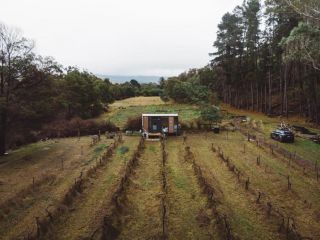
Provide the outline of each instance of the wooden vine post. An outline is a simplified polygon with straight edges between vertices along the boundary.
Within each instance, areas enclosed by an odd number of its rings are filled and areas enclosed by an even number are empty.
[[[248,177],[245,183],[245,189],[248,190],[249,189],[250,179],[249,177]]]
[[[260,166],[261,160],[261,156],[260,154],[257,158],[257,165]]]
[[[287,177],[288,185],[288,190],[291,190],[292,186],[290,179],[290,176]]]
[[[261,192],[258,192],[258,196],[256,202],[258,205],[260,202],[261,196]]]

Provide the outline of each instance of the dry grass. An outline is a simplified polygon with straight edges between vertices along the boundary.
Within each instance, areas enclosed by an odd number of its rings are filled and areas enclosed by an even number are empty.
[[[242,110],[231,107],[227,105],[222,105],[222,108],[231,114],[248,116],[253,120],[258,122],[262,122],[263,126],[260,130],[261,130],[262,134],[255,132],[255,134],[262,135],[268,139],[270,137],[270,133],[283,121],[292,125],[296,125],[303,126],[308,128],[312,131],[320,134],[319,126],[316,126],[305,121],[307,120],[296,116],[289,117],[288,119],[279,117],[270,118],[264,114],[250,111]],[[277,143],[282,147],[293,153],[295,152],[305,159],[315,162],[320,159],[320,149],[319,145],[307,139],[301,138],[298,134],[295,140],[295,143],[291,144],[283,143]]]
[[[278,239],[279,237],[277,233],[277,226],[270,223],[266,217],[255,204],[255,200],[249,195],[246,192],[238,183],[236,178],[216,156],[211,151],[211,141],[202,135],[193,135],[188,137],[188,144],[190,145],[195,157],[200,165],[205,171],[205,173],[209,180],[215,187],[221,195],[219,210],[227,215],[230,221],[232,230],[235,237],[242,239]]]
[[[79,142],[77,138],[62,139],[57,142],[34,144],[30,146],[26,146],[18,151],[14,152],[10,155],[11,161],[1,166],[1,170],[7,182],[11,182],[12,186],[2,186],[4,192],[7,199],[12,199],[13,204],[9,204],[6,209],[1,209],[0,230],[1,237],[5,239],[20,238],[30,232],[35,230],[36,226],[35,221],[35,217],[41,217],[46,215],[45,209],[49,208],[49,210],[63,199],[65,194],[73,183],[75,178],[79,177],[81,172],[84,172],[92,166],[96,164],[95,159],[103,148],[101,145],[105,146],[109,145],[112,141],[104,139],[94,147],[90,147],[90,137],[82,137]],[[55,176],[54,181],[45,182],[34,190],[33,189],[25,195],[21,196],[16,194],[20,192],[25,188],[30,188],[33,175],[36,179],[49,174]],[[81,155],[81,145],[83,145],[83,155]],[[62,169],[61,159],[65,160]],[[28,162],[25,162],[25,156],[28,156]],[[14,169],[20,165],[22,169]],[[45,144],[45,150],[42,148]]]
[[[0,203],[12,197],[20,191],[32,183],[34,177],[36,181],[49,174],[57,174],[62,168],[62,160],[65,170],[70,169],[74,166],[86,163],[94,154],[94,148],[90,147],[91,138],[87,137],[82,137],[79,142],[77,138],[71,138],[61,139],[57,141],[53,140],[27,145],[12,152],[7,156],[0,158],[1,163],[0,168],[0,180],[2,183],[0,186],[1,196]],[[83,146],[83,155],[81,155],[81,146]],[[102,143],[108,144],[108,140]]]
[[[302,169],[296,166],[292,163],[290,168],[288,165],[288,161],[272,154],[267,150],[262,149],[251,143],[248,143],[241,134],[236,133],[229,133],[229,141],[224,134],[216,135],[209,134],[207,140],[200,137],[193,141],[197,149],[203,149],[200,155],[205,151],[199,144],[208,147],[212,143],[221,147],[225,156],[229,157],[231,161],[246,177],[250,177],[251,187],[263,193],[263,199],[270,202],[288,216],[292,217],[295,219],[299,232],[304,236],[316,236],[316,232],[320,232],[319,224],[320,202],[319,182],[312,175],[308,176],[304,175]],[[289,191],[287,187],[287,176],[290,175],[292,186],[292,190]],[[258,156],[261,156],[261,162],[260,166],[257,165],[256,160]],[[224,192],[231,184],[227,183],[224,188]],[[209,169],[217,169],[217,166],[212,165]],[[244,144],[246,144],[246,149],[245,154],[243,151]],[[234,188],[229,194],[236,193]],[[221,174],[222,170],[216,173]],[[206,159],[203,155],[202,159]]]
[[[226,214],[231,225],[233,235],[240,239],[280,239],[277,229],[278,225],[274,218],[268,218],[262,205],[256,204],[256,197],[251,191],[262,192],[262,202],[271,201],[272,205],[295,219],[297,229],[302,235],[320,239],[320,186],[314,175],[308,172],[304,174],[301,168],[292,162],[289,168],[287,159],[271,154],[269,150],[257,147],[254,143],[249,143],[239,132],[229,132],[227,140],[225,132],[220,134],[202,133],[188,135],[187,142],[194,154],[197,163],[201,168],[205,178],[215,190],[214,194],[218,201],[217,210],[222,214]],[[0,159],[0,195],[0,205],[9,199],[20,199],[7,207],[0,210],[0,239],[18,239],[31,230],[36,230],[35,217],[46,215],[45,208],[53,209],[59,204],[74,181],[80,174],[96,164],[96,159],[113,140],[107,140],[103,137],[98,145],[90,147],[90,137],[83,137],[79,142],[77,138],[62,139],[57,142],[51,141],[29,145],[13,152],[9,156]],[[205,194],[203,194],[191,163],[184,159],[185,151],[182,138],[168,138],[166,149],[168,156],[165,168],[167,184],[166,200],[168,204],[167,223],[169,239],[220,239],[217,227]],[[124,137],[124,143],[118,147],[111,159],[86,181],[83,191],[58,219],[54,221],[46,239],[87,239],[102,224],[103,218],[109,210],[110,199],[119,183],[123,170],[138,144],[139,137]],[[162,237],[162,217],[161,200],[164,195],[162,187],[162,154],[159,142],[146,142],[146,147],[129,179],[124,191],[123,208],[117,217],[121,226],[119,239],[148,239]],[[210,148],[212,143],[222,149],[224,153],[244,176],[250,177],[250,191],[244,190],[243,181],[239,183],[236,177]],[[22,196],[16,197],[19,192],[32,186],[32,176],[40,180],[35,189],[30,189]],[[287,175],[291,176],[292,190],[287,189]],[[258,156],[262,157],[260,167],[255,163]],[[62,171],[61,159],[64,159],[64,166]],[[83,156],[79,149],[83,145]]]
[[[110,105],[111,108],[127,107],[132,106],[138,106],[157,105],[161,105],[166,103],[162,101],[160,97],[143,97],[141,96],[139,97],[128,98],[123,100],[117,101]]]
[[[196,177],[192,168],[192,164],[184,160],[184,147],[182,139],[172,139],[168,139],[167,148],[168,153],[167,170],[169,212],[168,216],[169,222],[168,235],[170,239],[218,239],[218,230],[215,221],[212,217],[210,210],[207,205],[207,200],[205,195],[201,191]]]
[[[126,164],[129,159],[132,155],[138,144],[140,138],[132,137],[125,137],[122,146],[118,147],[110,161],[94,175],[86,185],[84,191],[81,195],[69,208],[69,212],[61,217],[51,230],[50,239],[79,239],[91,236],[97,228],[101,226],[106,211],[114,188],[117,186],[121,176],[119,174],[121,170]],[[129,150],[125,152],[119,150],[125,146]]]
[[[184,104],[169,103],[165,103],[158,97],[139,97],[137,98],[132,98],[124,100],[118,101],[111,105],[109,112],[100,116],[98,120],[105,120],[110,121],[120,128],[123,128],[127,122],[128,118],[133,118],[141,116],[142,113],[178,113],[180,121],[187,122],[192,122],[200,116],[200,112],[197,106],[195,106]]]
[[[162,235],[162,226],[160,210],[161,176],[160,174],[161,162],[160,143],[156,142],[150,142],[146,144],[144,152],[140,158],[134,174],[131,178],[130,184],[126,192],[126,197],[127,201],[124,213],[121,217],[122,224],[121,225],[121,231],[119,239],[154,239]]]

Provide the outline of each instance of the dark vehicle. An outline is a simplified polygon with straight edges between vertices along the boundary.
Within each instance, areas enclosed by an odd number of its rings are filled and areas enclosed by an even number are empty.
[[[215,134],[219,134],[220,132],[220,127],[218,126],[214,126],[213,128],[212,126],[212,130]]]
[[[294,141],[294,133],[287,129],[277,129],[271,133],[271,138],[278,141],[282,142],[293,143]]]

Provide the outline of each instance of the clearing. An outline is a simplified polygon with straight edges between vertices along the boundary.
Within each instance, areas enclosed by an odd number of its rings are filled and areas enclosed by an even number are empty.
[[[314,164],[320,157],[319,145],[298,137],[295,144],[277,144],[290,151],[295,152],[307,159],[312,167],[303,167],[293,158],[288,158],[246,136],[236,129],[229,130],[223,129],[220,134],[198,130],[188,131],[185,137],[170,137],[162,142],[143,142],[139,136],[133,137],[118,135],[113,139],[107,139],[103,136],[97,144],[93,145],[90,137],[56,139],[27,145],[11,152],[6,156],[0,158],[0,239],[20,239],[27,238],[50,239],[100,239],[103,235],[110,239],[248,239],[301,239],[306,236],[312,239],[320,239],[320,177],[316,173]],[[199,109],[194,106],[169,103],[165,104],[158,98],[142,97],[115,102],[111,107],[111,112],[101,117],[124,127],[127,117],[139,116],[142,112],[178,112],[182,121],[195,122],[199,116]],[[239,112],[226,107],[229,113],[249,116],[262,124],[257,128],[244,124],[245,129],[274,143],[268,136],[270,130],[278,124],[280,120],[248,112]]]

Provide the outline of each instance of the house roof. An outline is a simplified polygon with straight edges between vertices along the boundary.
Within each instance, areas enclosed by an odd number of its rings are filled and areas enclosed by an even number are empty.
[[[142,117],[178,117],[178,114],[176,113],[172,113],[168,114],[142,114]]]

